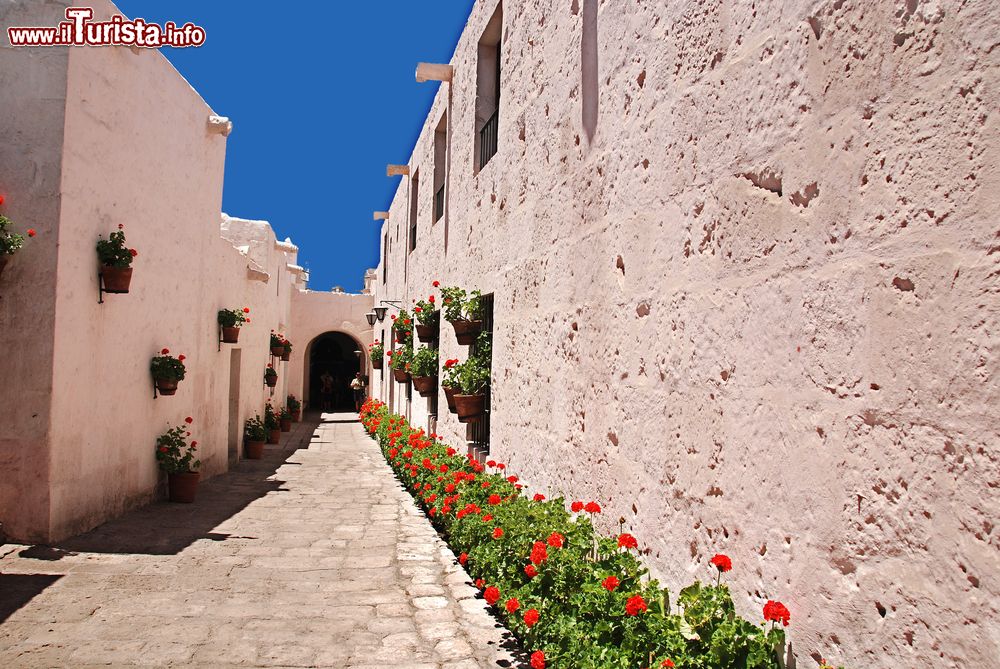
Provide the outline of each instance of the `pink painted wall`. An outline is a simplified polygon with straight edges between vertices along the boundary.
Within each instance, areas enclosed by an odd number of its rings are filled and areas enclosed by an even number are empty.
[[[710,575],[707,559],[726,551],[737,565],[730,579],[740,611],[757,620],[764,599],[779,598],[792,609],[791,642],[801,667],[821,656],[857,667],[985,667],[1000,654],[996,531],[998,474],[997,281],[998,127],[994,95],[1000,79],[995,47],[1000,11],[995,3],[892,2],[600,3],[596,1],[505,3],[499,153],[479,174],[474,169],[477,44],[498,2],[478,1],[453,58],[455,82],[442,85],[409,164],[420,177],[417,250],[408,254],[409,179],[403,179],[382,232],[392,249],[378,269],[374,298],[411,300],[426,294],[433,279],[496,294],[492,452],[544,494],[601,501],[607,531],[620,516],[650,551],[649,564],[673,588]],[[449,120],[447,215],[432,223],[433,130],[446,110]],[[419,425],[426,420],[427,402],[400,403],[397,385],[393,403]],[[465,430],[449,414],[437,428],[454,444],[466,438]],[[445,325],[441,359],[465,355]]]
[[[25,86],[15,94],[14,119],[4,130],[13,137],[3,177],[12,187],[10,216],[38,229],[39,235],[0,281],[4,322],[13,324],[11,340],[24,342],[28,356],[15,363],[16,352],[3,353],[21,373],[4,385],[4,406],[16,407],[14,425],[4,434],[4,462],[11,468],[0,484],[0,520],[14,538],[51,541],[85,530],[159,494],[163,478],[152,455],[156,436],[192,415],[205,477],[223,472],[240,453],[242,425],[247,416],[261,412],[269,394],[262,385],[271,329],[285,330],[289,320],[289,303],[298,275],[287,267],[295,261],[294,247],[282,251],[267,223],[227,218],[222,230],[221,199],[226,139],[208,130],[209,107],[159,53],[118,48],[84,48],[50,52],[68,54],[62,59],[1,50],[0,82],[38,81],[46,86]],[[129,246],[138,249],[130,295],[108,295],[103,306],[97,303],[95,240],[117,228],[124,223]],[[175,396],[152,399],[149,359],[163,347],[186,356],[187,375]],[[218,347],[217,310],[247,306],[251,308],[251,323],[243,328],[239,345]],[[279,363],[278,405],[288,389],[287,363]],[[17,19],[31,25],[48,21],[36,13]],[[114,6],[102,1],[94,10],[108,16]],[[236,246],[251,239],[245,255]]]

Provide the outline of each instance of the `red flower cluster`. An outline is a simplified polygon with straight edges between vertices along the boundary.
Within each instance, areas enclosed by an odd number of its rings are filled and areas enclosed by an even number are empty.
[[[626,533],[622,533],[618,538],[618,545],[620,548],[633,549],[637,549],[638,547],[637,540],[631,535]]]
[[[459,557],[458,559],[461,565],[465,566],[467,563],[468,559],[468,555],[466,552],[462,552]]]
[[[530,609],[525,612],[523,619],[526,626],[530,628],[538,622],[540,613],[535,609]]]
[[[440,286],[440,282],[436,280],[432,283],[432,286],[436,288]]]
[[[765,621],[781,622],[783,626],[788,626],[790,619],[790,613],[786,606],[777,601],[768,600],[763,609],[763,613]]]
[[[530,661],[530,665],[532,669],[545,669],[546,666],[544,653],[541,651],[535,651],[531,656]]]
[[[498,601],[500,597],[500,593],[498,588],[494,586],[489,586],[484,592],[484,598],[488,604],[492,606]]]
[[[538,565],[545,561],[548,557],[545,543],[539,541],[534,543],[529,559],[533,564]]]
[[[501,539],[504,534],[503,528],[497,527],[493,529],[493,535],[492,535],[494,539]]]
[[[559,548],[563,547],[565,539],[564,535],[554,532],[550,534],[547,540],[547,544],[552,547]]]
[[[621,584],[618,578],[614,576],[610,576],[602,581],[602,586],[611,593]]]
[[[720,572],[729,572],[732,568],[732,563],[730,558],[723,554],[716,554],[710,561],[711,564],[717,567]]]
[[[27,231],[27,235],[32,238],[36,236],[36,232],[33,228],[29,228]]]
[[[628,599],[626,603],[626,613],[631,616],[636,616],[641,612],[645,612],[648,608],[646,603],[642,596],[636,595]]]
[[[505,606],[508,613],[513,614],[519,609],[520,605],[519,600],[515,598],[511,598],[506,601]]]
[[[534,564],[527,564],[524,569],[525,574],[530,578],[534,578],[537,574],[537,569]]]
[[[544,495],[536,493],[532,499],[536,502],[541,502],[545,500],[546,499]]]

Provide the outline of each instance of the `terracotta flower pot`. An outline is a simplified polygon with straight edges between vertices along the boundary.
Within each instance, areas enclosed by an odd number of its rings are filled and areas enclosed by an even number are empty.
[[[394,330],[395,342],[405,345],[408,333],[406,330],[396,329]]]
[[[301,421],[301,409],[298,409],[292,412],[292,420],[297,423]]]
[[[474,343],[477,335],[482,331],[482,320],[464,320],[451,321],[455,332],[457,342],[461,345],[470,345]]]
[[[233,327],[222,327],[222,342],[224,343],[233,344],[238,343],[240,328],[235,326]]]
[[[246,457],[249,459],[259,460],[263,457],[265,442],[263,441],[246,441],[245,445],[246,449]]]
[[[281,360],[284,361],[289,361],[290,359],[291,351],[290,349],[286,347],[281,354]]]
[[[393,377],[397,383],[407,383],[410,379],[410,373],[403,369],[393,369]]]
[[[458,416],[461,422],[474,422],[480,418],[485,412],[485,395],[481,394],[475,395],[466,395],[456,394],[454,399]]]
[[[455,395],[457,394],[457,390],[451,387],[447,386],[442,386],[446,397],[447,403],[449,410],[453,413],[457,413],[457,410],[455,402]]]
[[[102,266],[100,270],[104,285],[104,293],[123,294],[128,293],[132,276],[132,267],[123,268]]]
[[[194,502],[200,478],[200,472],[186,472],[182,473],[168,474],[168,479],[169,501],[177,503],[192,503]]]
[[[375,370],[381,370],[383,367],[383,359],[379,358],[375,360],[370,361],[372,362],[372,369]]]
[[[280,432],[290,432],[292,423],[291,419],[281,419],[280,422]]]
[[[265,376],[265,382],[267,386],[272,388],[276,387],[278,379],[277,375]]]
[[[167,396],[175,395],[178,387],[178,380],[174,379],[165,379],[159,378],[154,381],[160,395]]]
[[[413,376],[412,380],[414,387],[422,397],[427,397],[436,394],[437,390],[437,376]]]
[[[281,430],[280,429],[273,429],[269,431],[267,442],[269,444],[275,445],[280,443]]]
[[[430,343],[438,339],[439,327],[438,322],[431,325],[426,325],[416,324],[416,330],[419,341],[425,343]]]
[[[276,357],[280,357],[284,354],[285,348],[284,346],[274,346],[270,348],[271,355]]]

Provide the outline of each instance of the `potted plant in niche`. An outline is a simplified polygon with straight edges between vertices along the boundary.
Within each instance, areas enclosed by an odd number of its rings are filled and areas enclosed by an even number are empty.
[[[383,358],[385,354],[383,345],[376,339],[373,343],[369,345],[369,356],[371,363],[373,369],[381,370],[383,366]]]
[[[477,352],[462,364],[458,373],[459,391],[454,397],[456,409],[460,422],[467,423],[477,421],[485,412],[485,392],[490,383],[491,371],[491,343],[489,339],[489,333],[482,333],[477,342]]]
[[[393,329],[396,343],[407,345],[412,343],[412,320],[409,313],[404,309],[394,318]]]
[[[100,272],[104,285],[104,292],[121,294],[128,293],[132,276],[132,261],[138,254],[137,250],[125,247],[124,225],[119,224],[118,231],[111,233],[107,240],[100,238],[97,243],[96,249],[101,266]]]
[[[246,419],[244,432],[246,453],[248,459],[261,459],[263,455],[265,442],[267,438],[267,431],[265,427],[264,422],[258,414],[254,418]]]
[[[265,412],[264,423],[267,434],[267,444],[279,444],[281,433],[279,419],[269,401],[265,407]]]
[[[437,389],[439,352],[435,349],[424,347],[417,350],[410,364],[410,371],[414,387],[423,398],[436,394]]]
[[[398,383],[407,383],[410,379],[409,366],[413,356],[413,351],[411,347],[407,346],[391,352],[390,365],[393,371],[394,380]]]
[[[170,396],[175,395],[179,381],[185,378],[186,369],[183,363],[185,356],[181,355],[174,357],[170,355],[169,349],[163,348],[159,355],[153,357],[149,367],[157,389],[161,395]]]
[[[10,231],[10,228],[13,224],[11,220],[0,214],[0,275],[1,275],[10,258],[22,248],[24,240],[24,236]],[[28,229],[26,233],[28,237],[34,237],[36,233],[33,229]],[[0,195],[0,204],[3,204],[3,199]]]
[[[282,335],[275,333],[272,329],[270,337],[270,343],[271,355],[279,358],[284,354],[285,346],[285,341]]]
[[[430,295],[426,301],[424,300],[419,301],[414,308],[414,317],[416,320],[416,330],[418,338],[421,342],[428,343],[435,341],[438,337],[440,320],[440,312],[437,308],[434,295]]]
[[[444,378],[440,384],[445,394],[449,410],[453,413],[457,413],[454,396],[459,393],[461,388],[460,385],[459,375],[461,371],[461,366],[458,359],[450,359],[445,361],[444,366]]]
[[[442,288],[442,298],[444,318],[452,324],[456,335],[457,342],[461,345],[469,345],[473,343],[476,337],[482,330],[482,313],[481,294],[479,290],[475,290],[467,294],[465,290],[457,287]]]
[[[169,497],[170,502],[190,503],[194,501],[201,474],[197,470],[201,463],[194,457],[198,441],[192,441],[189,446],[186,439],[190,436],[189,427],[177,426],[169,429],[162,435],[157,438],[156,449],[156,457],[161,469],[167,473]],[[194,420],[188,416],[185,421],[190,427]]]
[[[277,385],[278,376],[271,363],[269,363],[265,369],[264,378],[264,382],[268,387],[273,388]]]
[[[300,422],[301,418],[301,411],[302,403],[293,395],[291,394],[287,396],[286,403],[289,411],[294,422]]]
[[[292,424],[292,416],[290,411],[286,408],[281,408],[279,415],[279,424],[281,432],[290,432]]]
[[[281,354],[281,361],[289,361],[292,350],[292,345],[290,341],[286,339],[283,339],[283,351]]]
[[[222,331],[222,342],[232,344],[238,343],[240,329],[243,324],[250,321],[247,315],[251,311],[246,306],[242,309],[227,309],[219,310],[217,319]]]

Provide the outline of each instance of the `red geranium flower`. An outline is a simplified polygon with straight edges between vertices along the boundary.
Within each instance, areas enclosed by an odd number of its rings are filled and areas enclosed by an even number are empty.
[[[552,547],[559,548],[563,547],[565,538],[561,533],[554,532],[550,534],[547,540],[548,545]]]
[[[732,568],[732,563],[730,558],[723,554],[716,554],[710,561],[711,564],[717,567],[720,572],[729,572]]]
[[[574,501],[571,505],[572,512],[577,513],[583,510],[584,506],[583,502],[579,501]]]
[[[515,598],[511,598],[506,601],[505,606],[507,612],[512,614],[516,612],[520,605],[519,601]]]
[[[790,612],[781,602],[769,600],[763,607],[763,613],[765,621],[781,622],[783,626],[788,626],[790,619]]]
[[[489,586],[484,592],[484,598],[488,604],[492,606],[499,600],[500,596],[500,592],[498,588],[494,586]]]
[[[602,581],[602,586],[611,593],[621,584],[618,578],[614,576],[610,576]]]
[[[524,569],[525,574],[530,578],[534,578],[538,573],[536,567],[532,564],[527,564]]]
[[[36,236],[36,231],[32,228],[27,230],[27,235],[32,238]]]
[[[540,650],[534,652],[531,656],[530,663],[531,669],[545,669],[546,666],[544,653]],[[525,620],[527,625],[527,614]],[[536,619],[537,617],[537,611],[536,613]],[[530,628],[531,624],[528,625]]]
[[[504,532],[502,528],[498,527],[496,527],[493,531],[493,538],[495,539],[499,539],[503,536]]]
[[[432,283],[432,286],[436,288],[440,286],[440,282],[436,280]]]
[[[482,589],[484,585],[484,580],[480,578],[476,580],[475,584],[478,589]]]
[[[502,503],[502,498],[496,494],[491,494],[488,499],[488,503],[491,505],[498,505]]]
[[[416,313],[420,313],[422,312],[422,308],[418,307],[414,307],[414,312]],[[406,321],[407,323],[409,322],[407,321]]]
[[[193,418],[189,416],[185,418],[185,422],[189,424],[193,423]]]
[[[461,553],[458,559],[461,565],[465,566],[468,560],[468,556],[467,553],[463,552],[464,553]]]
[[[486,465],[489,467],[495,467],[496,465],[496,461],[494,460],[490,460],[486,462]]]
[[[631,535],[626,533],[620,535],[618,539],[618,547],[623,548],[630,549],[638,547],[637,540]]]
[[[588,513],[594,514],[602,512],[600,505],[595,502],[591,501],[584,506],[584,510]]]
[[[179,361],[183,362],[186,358],[187,357],[182,354],[178,356],[178,361]]]
[[[539,612],[535,609],[530,609],[525,612],[523,620],[524,620],[526,626],[530,628],[539,621]]]
[[[661,667],[666,668],[674,668],[675,666],[674,662],[670,659],[666,659],[661,663]]]
[[[541,494],[536,493],[532,499],[536,502],[541,502],[545,500],[545,496]]]
[[[245,307],[243,310],[244,313],[246,314],[250,313],[250,311],[248,307]]]
[[[434,295],[430,295],[428,298],[429,301],[432,305],[435,301],[435,297]]]
[[[647,605],[642,596],[637,595],[628,599],[626,606],[626,613],[631,616],[635,616],[642,612],[647,611]]]
[[[548,558],[546,544],[540,541],[534,543],[530,556],[531,563],[540,564]]]
[[[513,484],[517,483],[519,479],[518,478],[517,476],[511,476],[507,477],[507,481]]]
[[[138,253],[139,252],[135,249],[129,249],[129,252],[132,257],[137,257]]]
[[[161,355],[168,355],[169,353],[169,349],[165,348],[161,350]]]

